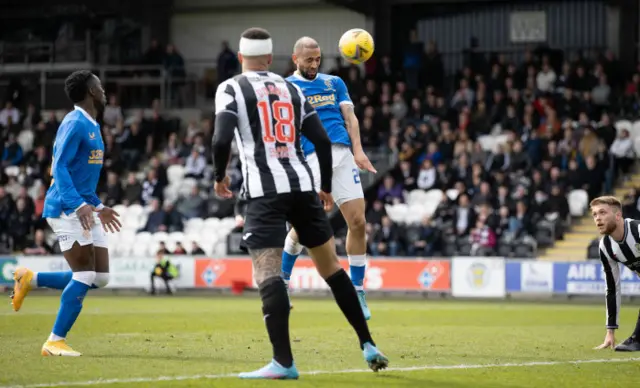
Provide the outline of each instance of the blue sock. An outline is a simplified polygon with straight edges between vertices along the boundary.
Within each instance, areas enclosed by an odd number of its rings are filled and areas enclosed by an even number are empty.
[[[72,278],[72,271],[67,271],[65,272],[38,272],[36,276],[37,276],[37,283],[38,287],[44,287],[54,289],[64,290]]]
[[[352,283],[357,289],[361,290],[363,286],[365,276],[365,272],[366,266],[358,266],[350,265],[350,275]]]
[[[284,280],[289,281],[295,263],[299,255],[295,255],[288,253],[285,251],[283,251],[282,258],[282,268],[283,276]]]
[[[52,333],[57,336],[65,338],[75,322],[82,308],[83,300],[87,293],[90,287],[87,285],[72,278],[64,290],[61,297],[61,303]]]

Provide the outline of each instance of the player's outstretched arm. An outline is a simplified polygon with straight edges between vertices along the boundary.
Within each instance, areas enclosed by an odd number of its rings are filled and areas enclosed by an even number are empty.
[[[351,100],[343,80],[337,77],[336,86],[341,113],[343,117],[347,131],[349,135],[353,148],[355,162],[358,168],[374,173],[378,173],[372,164],[364,151],[361,143],[359,123],[357,116],[355,114],[353,102]]]
[[[606,284],[606,314],[607,318],[606,325],[607,331],[603,343],[594,349],[604,349],[609,348],[614,349],[616,344],[615,331],[618,327],[619,321],[619,313],[621,302],[620,271],[619,264],[610,257],[605,246],[605,239],[601,240],[599,256],[603,266]]]

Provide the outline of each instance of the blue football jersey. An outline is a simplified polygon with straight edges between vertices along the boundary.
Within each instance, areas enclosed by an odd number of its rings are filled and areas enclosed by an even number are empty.
[[[345,122],[340,109],[340,104],[349,104],[353,105],[345,84],[340,77],[319,73],[314,80],[308,80],[298,74],[294,74],[286,79],[300,87],[308,102],[315,108],[332,144],[343,144],[347,146],[351,146],[351,141],[345,125]],[[314,145],[307,139],[301,135],[301,145],[305,156],[315,151]]]
[[[96,192],[104,157],[104,145],[101,135],[99,124],[86,112],[77,106],[74,111],[67,114],[58,129],[53,148],[53,158],[51,170],[52,179],[50,187],[46,194],[42,218],[58,218],[63,212],[68,215],[73,213],[81,204],[85,203],[98,207],[101,203]]]

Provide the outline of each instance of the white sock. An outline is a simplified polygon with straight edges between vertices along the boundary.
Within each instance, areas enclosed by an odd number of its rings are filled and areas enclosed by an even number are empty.
[[[367,258],[365,253],[361,255],[348,255],[349,266],[353,266],[358,267],[366,266],[367,262]]]
[[[302,252],[303,248],[303,247],[300,243],[295,241],[288,235],[287,236],[285,240],[284,249],[285,252],[291,255],[298,255]]]
[[[38,278],[38,273],[36,272],[34,272],[30,284],[32,288],[37,288],[38,286],[37,280]]]
[[[289,280],[287,279],[283,279],[284,282],[286,287],[288,288],[289,286]]]
[[[66,338],[58,336],[52,333],[51,333],[48,339],[48,341],[58,341],[63,340]]]

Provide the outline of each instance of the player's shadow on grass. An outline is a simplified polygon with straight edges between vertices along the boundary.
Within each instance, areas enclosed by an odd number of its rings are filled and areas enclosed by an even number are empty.
[[[86,355],[90,358],[103,359],[128,359],[151,360],[174,361],[186,360],[199,361],[212,361],[234,363],[243,363],[247,364],[252,363],[259,364],[264,363],[264,360],[260,359],[255,360],[247,359],[224,357],[213,355],[208,356],[206,355],[191,355],[184,353],[182,354],[119,354],[107,355],[103,354],[93,355]]]
[[[413,388],[418,387],[441,388],[469,388],[469,383],[465,382],[455,383],[443,376],[443,381],[438,381],[427,378],[423,375],[417,378],[410,377],[406,373],[412,372],[391,372],[382,371],[372,376],[376,384],[383,383],[389,386],[403,388],[401,387]],[[360,379],[351,374],[353,381],[346,381],[340,380],[338,385],[341,387],[361,387],[368,382],[371,383],[371,375],[363,373],[357,375],[363,378]],[[493,382],[482,384],[476,381],[472,384],[474,388],[516,388],[517,386],[504,385],[502,384],[497,385]],[[300,379],[307,379],[313,376],[306,376],[302,375]],[[415,371],[418,373],[423,373],[426,371]]]

